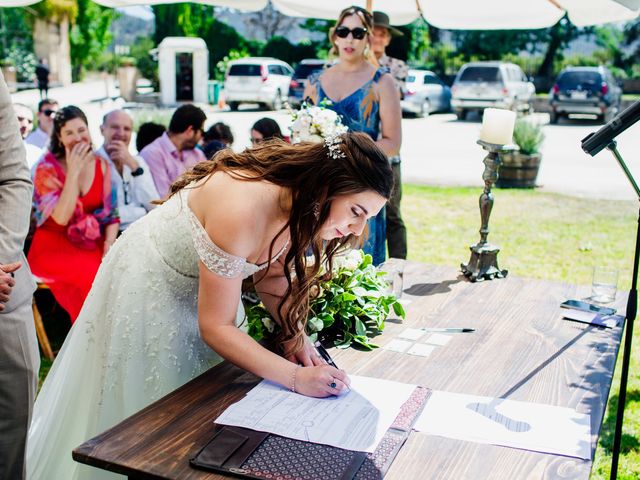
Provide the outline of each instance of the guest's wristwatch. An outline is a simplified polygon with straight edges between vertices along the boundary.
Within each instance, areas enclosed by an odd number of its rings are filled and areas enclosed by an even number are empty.
[[[132,171],[131,174],[132,176],[136,177],[141,175],[144,173],[144,169],[142,167],[138,167],[138,168]]]

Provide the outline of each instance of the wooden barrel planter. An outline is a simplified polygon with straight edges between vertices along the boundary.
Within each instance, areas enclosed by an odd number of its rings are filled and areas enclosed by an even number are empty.
[[[535,188],[542,155],[539,153],[529,155],[518,152],[513,152],[501,156],[501,163],[498,173],[498,178],[496,182],[496,187],[501,188]]]

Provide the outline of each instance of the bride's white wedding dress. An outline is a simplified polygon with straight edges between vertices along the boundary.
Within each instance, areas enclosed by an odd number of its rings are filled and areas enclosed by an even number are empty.
[[[244,259],[230,255],[214,245],[187,204],[188,187],[129,227],[105,257],[78,318],[68,335],[36,400],[27,445],[27,479],[32,480],[68,480],[110,478],[125,478],[74,462],[71,456],[73,448],[114,425],[198,375],[222,359],[200,339],[197,318],[198,288],[198,260],[202,260],[209,270],[224,277],[249,276],[264,267],[247,263]],[[236,324],[241,325],[244,313],[239,304]]]

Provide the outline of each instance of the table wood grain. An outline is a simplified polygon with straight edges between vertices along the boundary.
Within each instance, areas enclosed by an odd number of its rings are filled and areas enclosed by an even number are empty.
[[[453,268],[408,262],[404,274],[404,300],[408,300],[406,322],[389,319],[383,334],[375,339],[381,346],[395,338],[407,327],[474,327],[476,332],[455,334],[446,346],[438,348],[427,358],[381,349],[366,353],[352,349],[330,351],[336,362],[350,373],[422,385],[436,390],[497,397],[569,407],[591,415],[591,451],[595,452],[623,328],[603,329],[561,319],[560,303],[569,298],[581,299],[587,295],[589,289],[562,283],[514,277],[472,284]],[[210,480],[225,477],[190,468],[188,461],[212,438],[213,421],[229,404],[240,399],[259,379],[225,362],[212,369],[109,430],[74,449],[73,458],[77,461],[140,479]],[[588,479],[592,461],[437,437],[412,432],[387,474],[386,479]],[[625,298],[619,293],[615,307],[623,313]]]

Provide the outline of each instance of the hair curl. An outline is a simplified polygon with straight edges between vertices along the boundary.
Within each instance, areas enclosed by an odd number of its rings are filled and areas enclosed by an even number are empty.
[[[326,264],[330,273],[334,254],[346,245],[355,245],[359,240],[351,235],[325,242],[320,235],[321,228],[329,216],[332,201],[339,196],[373,190],[385,198],[390,198],[393,185],[391,168],[387,158],[368,135],[360,132],[342,134],[339,146],[345,157],[333,158],[324,143],[302,143],[291,145],[279,139],[273,139],[259,144],[240,153],[227,149],[220,151],[212,161],[200,162],[174,182],[170,190],[170,196],[194,183],[219,171],[224,171],[239,179],[247,181],[266,181],[287,189],[291,192],[292,204],[287,222],[270,243],[268,256],[271,263],[275,241],[289,228],[291,237],[290,246],[284,261],[284,271],[288,287],[278,306],[278,313],[281,319],[281,332],[277,340],[286,356],[302,349],[304,328],[309,310],[310,292],[318,292],[319,288],[312,288],[330,275],[318,276],[321,266]],[[315,259],[310,267],[305,256],[309,250]],[[285,313],[284,305],[290,300],[289,308]],[[292,271],[297,281],[292,282]]]

